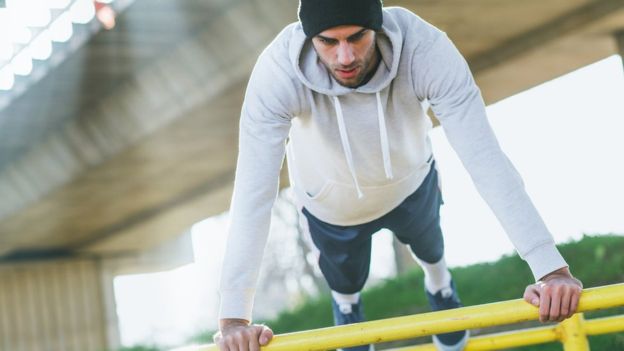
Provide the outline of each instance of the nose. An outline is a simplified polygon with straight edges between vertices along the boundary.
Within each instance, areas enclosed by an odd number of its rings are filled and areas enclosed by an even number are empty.
[[[346,42],[342,42],[339,44],[338,53],[338,63],[343,66],[348,66],[352,64],[355,59],[355,57],[352,49],[350,44]]]

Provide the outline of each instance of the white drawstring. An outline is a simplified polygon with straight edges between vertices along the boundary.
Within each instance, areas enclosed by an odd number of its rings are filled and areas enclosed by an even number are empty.
[[[334,101],[340,136],[348,167],[351,174],[358,194],[358,198],[362,198],[364,195],[360,187],[355,170],[352,152],[349,143],[341,105],[338,96],[333,96]],[[376,96],[377,108],[380,136],[383,161],[385,174],[387,179],[393,179],[392,167],[389,149],[389,143],[382,103],[381,100],[380,93],[377,91]]]
[[[389,145],[388,136],[386,128],[385,118],[383,110],[383,106],[381,102],[380,94],[378,91],[376,94],[377,103],[377,107],[379,126],[380,137],[384,167],[385,173],[387,179],[393,179],[392,167],[391,162],[389,151]]]
[[[344,119],[341,107],[338,97],[334,96],[335,109],[337,116],[339,131],[343,148],[348,166],[351,174],[358,194],[358,198],[362,198],[363,194],[360,188],[353,163],[353,159],[351,150],[347,135],[345,126]]]

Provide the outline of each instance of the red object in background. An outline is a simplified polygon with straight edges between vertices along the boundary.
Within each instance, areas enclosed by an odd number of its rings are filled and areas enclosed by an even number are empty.
[[[109,30],[115,27],[115,20],[116,14],[114,10],[107,4],[101,3],[97,1],[94,1],[94,4],[96,12],[96,17],[101,24],[102,24],[105,29]]]

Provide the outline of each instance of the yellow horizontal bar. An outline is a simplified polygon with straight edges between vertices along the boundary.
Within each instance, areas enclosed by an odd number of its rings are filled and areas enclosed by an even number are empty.
[[[621,306],[624,306],[624,283],[616,284],[593,288],[587,289],[582,293],[577,312],[581,312],[604,309]]]
[[[559,339],[556,325],[551,327],[543,327],[523,330],[521,331],[513,331],[493,334],[471,338],[468,342],[464,350],[469,351],[494,350],[531,345],[539,344],[556,341]],[[427,344],[392,349],[388,351],[435,351],[437,350],[433,344]]]
[[[560,340],[560,328],[557,324],[556,326],[544,327],[490,334],[471,338],[467,344],[465,350],[468,351],[494,350],[515,347],[519,347],[539,344],[556,341]],[[596,335],[612,333],[624,331],[624,315],[619,316],[600,318],[585,320],[584,325],[586,335]],[[396,348],[387,351],[436,351],[435,346],[431,343],[427,344]]]
[[[620,332],[624,331],[624,315],[618,315],[620,316],[607,317],[603,318],[591,319],[585,321],[584,326],[585,331],[587,335],[598,335],[611,333]]]
[[[451,310],[441,311],[333,327],[276,335],[268,346],[261,348],[267,351],[276,351],[305,350],[309,351],[330,349],[405,339],[460,330],[488,327],[498,325],[509,324],[538,319],[538,309],[520,299],[467,307]],[[607,308],[624,305],[624,284],[617,284],[601,287],[583,290],[578,309],[579,312]],[[214,345],[208,345],[178,349],[178,351],[217,351],[218,347]]]

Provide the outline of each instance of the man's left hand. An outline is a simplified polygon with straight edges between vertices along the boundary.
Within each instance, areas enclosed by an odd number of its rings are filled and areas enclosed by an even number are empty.
[[[540,322],[555,321],[560,322],[565,319],[570,317],[576,312],[580,296],[583,288],[582,283],[571,275],[567,266],[545,275],[541,280],[534,284],[528,286],[525,290],[524,297],[525,301],[539,307]]]

